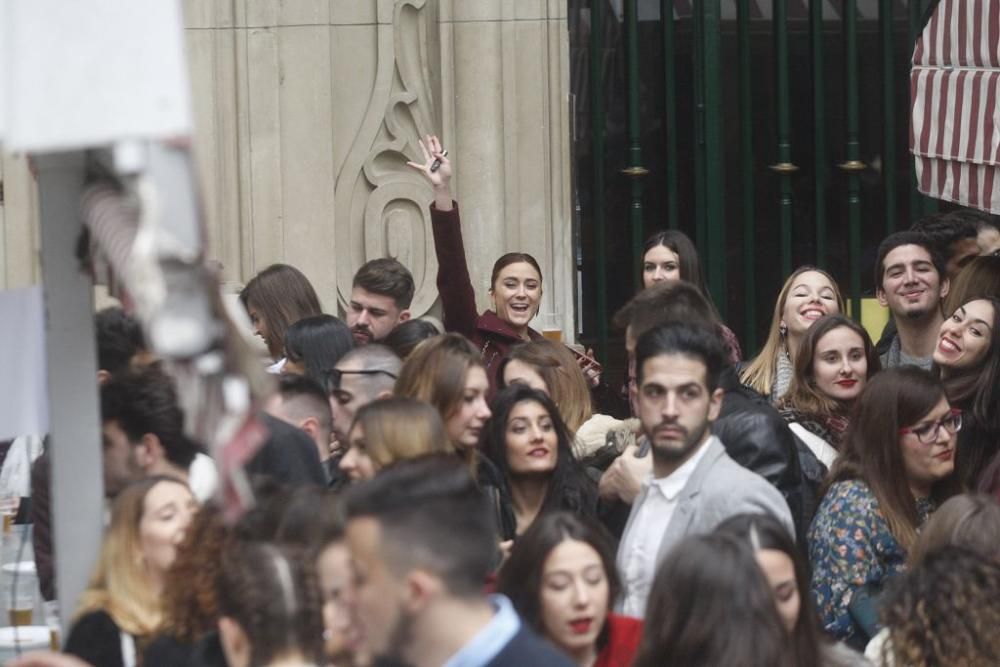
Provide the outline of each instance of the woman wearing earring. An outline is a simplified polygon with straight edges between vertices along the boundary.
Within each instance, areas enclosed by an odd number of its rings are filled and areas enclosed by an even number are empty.
[[[843,312],[844,303],[837,284],[829,274],[813,267],[805,266],[796,270],[785,282],[777,298],[769,334],[761,351],[740,373],[743,384],[770,398],[774,405],[786,394],[794,372],[794,363],[799,344],[810,326],[825,315]]]

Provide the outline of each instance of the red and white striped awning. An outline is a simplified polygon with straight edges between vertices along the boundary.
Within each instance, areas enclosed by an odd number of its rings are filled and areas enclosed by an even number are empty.
[[[914,158],[919,191],[929,196],[1000,214],[1000,0],[941,0],[915,46],[911,76],[912,109],[910,145]]]

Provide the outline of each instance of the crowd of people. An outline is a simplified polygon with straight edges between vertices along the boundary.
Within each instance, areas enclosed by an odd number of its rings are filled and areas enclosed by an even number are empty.
[[[879,244],[874,273],[875,295],[892,316],[878,342],[848,315],[836,279],[816,266],[794,270],[778,293],[766,342],[750,360],[712,303],[694,246],[682,232],[659,232],[646,243],[641,271],[644,287],[614,318],[625,339],[628,370],[610,379],[588,350],[547,339],[531,326],[545,289],[542,271],[530,253],[510,252],[496,260],[490,280],[488,311],[477,313],[447,153],[435,137],[425,139],[423,162],[409,164],[433,186],[432,221],[444,325],[410,316],[415,281],[393,257],[370,260],[355,275],[344,320],[325,313],[308,279],[291,265],[272,265],[248,282],[239,299],[267,350],[275,390],[258,406],[269,437],[245,467],[253,483],[254,506],[232,523],[215,500],[219,476],[202,446],[188,438],[174,383],[145,346],[139,324],[117,308],[96,315],[106,494],[112,509],[98,563],[59,655],[24,656],[17,665],[121,667],[198,666],[363,666],[792,667],[995,665],[1000,655],[1000,335],[1000,232],[989,216],[963,210],[927,217]],[[32,465],[30,508],[42,595],[56,598],[48,498],[48,453]]]

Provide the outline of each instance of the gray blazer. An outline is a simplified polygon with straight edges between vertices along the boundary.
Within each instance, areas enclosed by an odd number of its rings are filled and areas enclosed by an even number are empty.
[[[657,561],[661,562],[673,546],[689,535],[708,533],[729,517],[744,513],[769,514],[780,521],[794,540],[795,532],[789,507],[780,492],[762,477],[738,464],[730,458],[718,438],[713,435],[707,444],[708,448],[681,492],[675,509],[658,548]],[[634,523],[637,512],[649,491],[649,485],[644,486],[633,504],[620,545],[627,544],[630,531],[644,529]]]

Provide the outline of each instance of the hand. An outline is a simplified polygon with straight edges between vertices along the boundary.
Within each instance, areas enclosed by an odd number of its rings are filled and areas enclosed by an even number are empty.
[[[48,652],[31,652],[6,663],[7,667],[91,667],[91,665],[73,656],[58,653]]]
[[[586,349],[586,356],[581,356],[577,357],[577,361],[587,380],[592,389],[600,385],[602,373],[602,367],[594,358],[593,348]]]
[[[433,135],[429,135],[423,140],[417,139],[424,159],[423,163],[408,161],[407,166],[423,173],[435,190],[435,200],[440,199],[443,194],[451,204],[450,181],[453,173],[450,161],[444,154],[444,150],[438,137]],[[433,172],[431,168],[436,160],[440,161],[439,168]]]
[[[639,493],[643,479],[652,472],[652,456],[637,457],[638,447],[634,442],[627,447],[603,474],[599,483],[599,492],[602,498],[609,499],[619,499],[628,504],[632,504]]]

